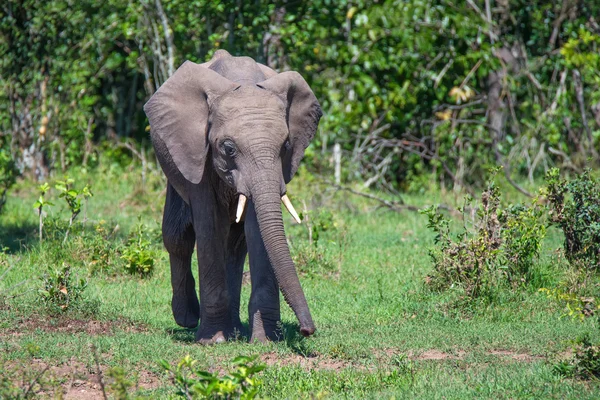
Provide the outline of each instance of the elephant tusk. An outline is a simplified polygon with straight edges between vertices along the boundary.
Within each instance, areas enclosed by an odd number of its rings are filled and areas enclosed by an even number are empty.
[[[241,194],[239,196],[239,200],[237,209],[236,218],[236,223],[239,223],[241,219],[244,212],[247,199],[245,195]]]
[[[287,195],[282,195],[281,199],[286,208],[298,224],[300,224],[301,220]]]

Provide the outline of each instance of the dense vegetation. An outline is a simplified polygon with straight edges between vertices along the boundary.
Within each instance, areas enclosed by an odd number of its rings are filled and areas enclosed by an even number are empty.
[[[232,1],[176,0],[162,3],[158,0],[124,1],[6,0],[0,8],[0,78],[1,167],[10,170],[5,152],[12,154],[17,174],[30,173],[41,179],[51,170],[98,163],[97,151],[122,149],[115,141],[133,137],[147,145],[147,123],[141,107],[158,86],[186,59],[202,63],[221,47],[236,55],[248,55],[279,70],[301,71],[315,90],[326,113],[312,151],[328,151],[335,142],[343,145],[344,180],[360,178],[383,189],[420,189],[435,181],[458,188],[482,185],[488,166],[501,163],[510,179],[541,176],[552,165],[579,171],[590,156],[596,164],[600,125],[600,2],[571,0],[549,2],[516,0],[451,2],[446,0],[380,1]],[[316,168],[327,168],[316,156],[311,160]]]
[[[0,398],[30,398],[37,394],[129,398],[136,396],[204,398],[381,397],[440,398],[545,397],[598,398],[600,369],[600,182],[596,169],[600,160],[600,6],[599,1],[447,0],[298,1],[110,0],[4,0],[0,7]],[[218,49],[252,57],[278,70],[298,70],[310,84],[325,110],[319,131],[289,189],[302,215],[303,225],[285,223],[291,250],[319,330],[310,340],[299,336],[292,312],[283,306],[282,342],[248,345],[244,336],[223,346],[205,347],[193,344],[194,330],[178,329],[171,317],[168,258],[159,235],[166,180],[154,160],[143,104],[185,59],[204,62]],[[242,310],[249,300],[249,284],[243,284]]]

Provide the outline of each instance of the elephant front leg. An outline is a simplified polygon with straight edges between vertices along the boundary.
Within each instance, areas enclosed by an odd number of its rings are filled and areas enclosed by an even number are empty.
[[[192,202],[193,206],[192,210],[196,239],[199,274],[200,298],[200,325],[196,334],[196,340],[203,344],[211,344],[224,342],[235,334],[231,316],[226,266],[227,237],[229,232],[228,214],[225,209],[220,206],[210,191],[200,194],[197,201]]]
[[[280,309],[279,288],[262,239],[260,233],[253,203],[249,201],[245,223],[245,230],[249,256],[252,291],[248,308],[249,314],[249,322],[251,333],[251,342],[257,341],[264,342],[268,340],[276,341],[282,338],[282,333],[280,327]]]
[[[241,334],[242,326],[240,318],[240,298],[243,274],[243,269],[245,260],[247,253],[247,247],[244,232],[244,222],[231,225],[228,237],[227,254],[227,276],[229,299],[230,314],[234,330]]]

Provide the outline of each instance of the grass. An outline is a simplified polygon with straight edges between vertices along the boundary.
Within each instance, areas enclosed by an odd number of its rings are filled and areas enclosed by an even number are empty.
[[[268,366],[260,375],[264,383],[259,396],[270,398],[566,398],[591,399],[600,396],[599,384],[563,378],[553,372],[553,364],[571,348],[572,340],[585,333],[598,342],[600,334],[595,317],[581,321],[562,317],[563,309],[532,287],[505,293],[492,305],[462,304],[459,292],[433,293],[424,288],[424,278],[431,269],[428,251],[434,235],[425,229],[426,217],[417,213],[395,213],[361,200],[347,198],[347,194],[313,189],[315,183],[301,177],[289,189],[295,203],[327,208],[333,213],[336,227],[320,235],[318,251],[326,253],[330,269],[303,272],[301,280],[318,329],[313,338],[300,338],[292,311],[282,305],[285,340],[265,345],[249,344],[244,340],[206,348],[194,343],[194,331],[178,328],[171,315],[168,259],[157,235],[152,245],[160,253],[153,276],[143,279],[122,273],[90,275],[86,265],[85,236],[73,234],[64,247],[49,242],[40,246],[37,240],[37,216],[32,206],[37,195],[34,183],[22,182],[12,191],[0,221],[0,240],[8,249],[0,264],[0,276],[9,264],[13,267],[0,282],[0,293],[26,279],[25,284],[7,292],[10,298],[0,303],[0,366],[19,374],[27,369],[48,367],[48,372],[69,395],[84,393],[100,396],[93,347],[101,370],[120,365],[136,383],[137,394],[160,398],[174,395],[172,387],[156,362],[159,358],[174,363],[188,354],[199,361],[199,366],[210,371],[225,370],[236,355],[258,355]],[[149,227],[159,232],[163,198],[163,181],[158,173],[150,174],[144,192],[140,187],[139,171],[111,165],[93,173],[72,173],[77,185],[91,184],[94,195],[80,217],[89,232],[97,220],[118,227],[112,240],[122,243],[140,218]],[[58,267],[66,261],[78,276],[87,278],[86,305],[60,318],[42,312],[36,291],[47,266]],[[538,267],[544,284],[558,284],[562,272],[551,265],[552,250],[560,246],[562,239],[558,232],[550,229]],[[305,227],[293,225],[290,219],[286,227],[293,251],[308,240]],[[432,195],[409,196],[410,202],[424,205],[444,197],[437,192]],[[49,213],[68,221],[69,212],[56,200]],[[250,286],[243,285],[242,320],[246,319]]]

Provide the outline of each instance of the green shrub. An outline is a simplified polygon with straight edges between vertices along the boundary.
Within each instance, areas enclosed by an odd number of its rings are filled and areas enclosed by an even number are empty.
[[[83,279],[77,279],[72,276],[71,267],[63,263],[62,269],[51,269],[41,277],[43,287],[38,290],[39,297],[46,308],[51,314],[59,314],[75,308],[81,305],[83,298],[83,293],[87,286],[87,282]]]
[[[84,263],[87,267],[91,275],[101,274],[116,274],[121,265],[120,249],[113,236],[116,227],[111,230],[107,229],[105,220],[101,220],[94,226],[94,232],[83,238],[82,246],[86,254]]]
[[[155,260],[157,253],[151,246],[150,236],[144,224],[140,222],[136,226],[134,233],[130,236],[126,245],[123,249],[121,258],[126,261],[125,269],[128,273],[145,277],[151,275],[154,270]]]
[[[429,253],[434,265],[434,271],[425,279],[429,286],[435,290],[443,290],[456,286],[462,287],[469,298],[491,297],[499,285],[510,283],[516,285],[527,282],[535,260],[539,254],[541,243],[545,235],[545,228],[542,221],[543,210],[535,200],[531,206],[515,205],[502,209],[500,205],[501,194],[494,182],[490,180],[485,191],[481,194],[481,205],[475,208],[476,213],[471,227],[467,225],[465,212],[473,201],[468,197],[463,208],[463,218],[465,222],[461,231],[455,235],[451,234],[450,221],[438,212],[437,207],[432,206],[420,211],[428,217],[428,227],[436,233],[435,246]]]
[[[15,183],[18,172],[11,152],[9,140],[6,140],[8,136],[0,136],[0,212],[1,212],[6,202],[6,195],[11,186]]]
[[[573,350],[573,354],[569,360],[562,361],[554,365],[554,371],[561,376],[585,380],[596,379],[600,379],[600,345],[592,343],[588,335],[584,335],[583,337],[577,340]]]
[[[257,379],[255,375],[267,367],[263,364],[255,362],[257,357],[238,356],[232,362],[236,368],[225,377],[196,368],[197,361],[187,355],[175,366],[171,366],[166,360],[160,360],[159,365],[169,376],[176,389],[176,395],[190,399],[231,399],[235,398],[246,399],[252,399],[256,397],[262,384],[261,380]]]
[[[597,300],[593,297],[584,297],[571,292],[566,292],[559,288],[548,289],[546,288],[540,288],[539,292],[544,293],[547,297],[547,298],[555,300],[564,306],[565,310],[564,316],[567,316],[573,319],[583,320],[585,318],[596,314],[600,307],[597,303]]]
[[[600,269],[600,185],[598,179],[594,177],[589,169],[568,182],[560,178],[558,169],[554,168],[547,173],[546,180],[547,184],[546,195],[550,205],[550,214],[551,222],[561,228],[565,236],[564,247],[566,257],[570,264],[578,268],[596,270]]]

